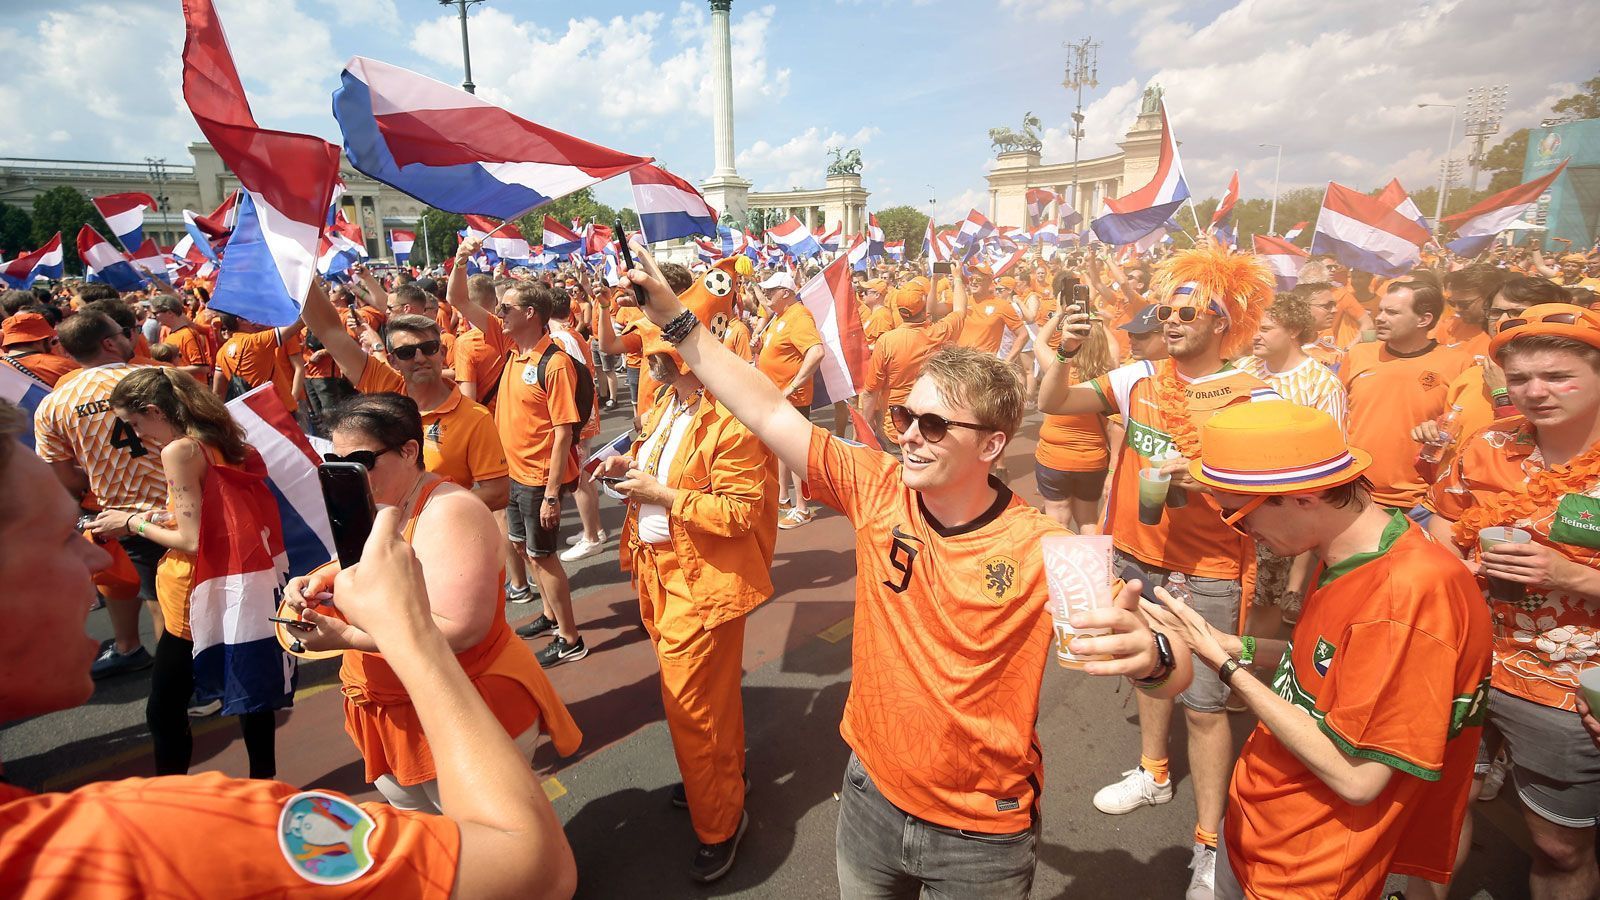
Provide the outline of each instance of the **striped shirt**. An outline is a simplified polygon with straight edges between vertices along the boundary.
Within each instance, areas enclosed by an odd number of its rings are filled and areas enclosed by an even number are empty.
[[[1328,413],[1344,428],[1346,423],[1347,399],[1346,392],[1338,377],[1325,366],[1312,357],[1304,358],[1299,364],[1281,373],[1272,372],[1261,358],[1246,355],[1237,361],[1236,367],[1255,376],[1271,387],[1284,399]]]
[[[111,411],[110,398],[114,386],[137,368],[118,363],[79,370],[61,382],[40,404],[35,413],[36,452],[46,463],[73,461],[86,472],[91,491],[101,507],[148,513],[165,509],[167,493],[159,452],[142,444],[134,432]]]

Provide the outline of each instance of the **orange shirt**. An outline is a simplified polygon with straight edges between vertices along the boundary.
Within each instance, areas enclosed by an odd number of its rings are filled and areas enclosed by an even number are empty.
[[[1429,337],[1440,343],[1466,352],[1473,356],[1487,357],[1490,336],[1482,326],[1468,325],[1455,311],[1445,315]]]
[[[903,404],[921,373],[928,357],[951,342],[961,329],[963,317],[951,314],[934,323],[907,323],[892,329],[877,342],[869,359],[863,390],[870,393],[887,392],[883,402],[885,435],[897,443],[899,434],[888,413],[888,406]]]
[[[976,348],[990,354],[997,354],[1000,348],[1007,329],[1019,329],[1022,324],[1022,316],[1012,303],[991,296],[983,299],[974,298],[970,301],[963,327],[955,342],[960,346]]]
[[[168,493],[159,453],[141,442],[135,433],[112,412],[109,399],[115,385],[136,369],[122,363],[79,369],[70,379],[66,379],[39,404],[34,419],[37,455],[46,462],[72,461],[86,473],[91,491],[103,507],[146,513],[164,509]]]
[[[248,387],[252,388],[271,381],[277,394],[291,413],[297,408],[293,393],[293,372],[287,361],[288,349],[280,339],[278,328],[270,328],[252,333],[236,333],[225,342],[216,357],[215,364],[227,382],[236,377]]]
[[[894,327],[893,317],[885,304],[869,309],[862,318],[864,337],[870,349],[881,337]]]
[[[1418,503],[1428,488],[1428,480],[1417,466],[1418,444],[1410,439],[1410,430],[1421,422],[1438,417],[1444,410],[1448,386],[1472,361],[1472,357],[1458,350],[1437,345],[1419,354],[1403,358],[1390,353],[1381,342],[1359,344],[1352,348],[1338,375],[1348,392],[1348,436],[1350,444],[1371,453],[1374,461],[1365,474],[1374,485],[1374,500],[1387,506],[1410,509]]]
[[[1246,559],[1254,559],[1254,544],[1223,525],[1219,509],[1207,493],[1191,493],[1184,507],[1167,507],[1159,525],[1145,526],[1138,518],[1138,470],[1156,464],[1152,461],[1176,449],[1157,405],[1154,364],[1138,361],[1115,369],[1090,384],[1104,399],[1108,413],[1124,415],[1126,430],[1107,503],[1105,532],[1113,535],[1116,548],[1145,563],[1190,575],[1229,580],[1240,579]],[[1191,421],[1197,429],[1218,410],[1255,399],[1280,399],[1258,379],[1228,365],[1220,371],[1184,384]]]
[[[735,317],[730,323],[723,337],[723,344],[736,355],[748,362],[753,360],[752,347],[752,334],[749,327],[741,317]]]
[[[450,818],[401,812],[384,803],[356,804],[343,795],[324,791],[303,791],[279,781],[232,779],[215,772],[197,775],[126,779],[92,784],[69,793],[34,794],[16,786],[0,785],[0,866],[18,899],[72,896],[153,897],[199,894],[222,890],[240,896],[396,897],[445,899],[452,896],[460,852],[459,828]],[[351,879],[342,885],[312,882],[311,877]]]
[[[486,339],[484,332],[474,327],[460,336],[456,343],[451,361],[458,382],[472,382],[479,402],[483,402],[492,410],[498,390],[496,381],[504,367],[507,355]]]
[[[1592,649],[1600,628],[1600,617],[1590,599],[1558,590],[1542,592],[1530,588],[1521,603],[1489,601],[1495,624],[1493,687],[1537,704],[1574,711],[1579,672],[1600,665]],[[1502,492],[1526,492],[1530,478],[1547,469],[1531,430],[1520,416],[1501,420],[1465,439],[1452,466],[1441,476],[1429,495],[1433,510],[1451,521]],[[1505,523],[1531,532],[1534,541],[1551,548],[1574,563],[1600,569],[1600,494],[1600,478],[1576,493],[1553,496],[1537,506],[1531,519]]]
[[[639,322],[643,322],[645,326],[654,327],[637,307],[618,305],[611,315],[614,326],[618,331],[619,335],[626,334],[627,326]],[[629,368],[642,368],[642,350],[637,348],[625,348],[625,354],[624,365]]]
[[[8,355],[11,361],[51,387],[55,387],[63,376],[81,368],[80,364],[68,357],[48,352],[38,352],[19,355]]]
[[[799,371],[804,357],[810,348],[822,344],[812,313],[797,298],[782,312],[766,331],[762,349],[757,362],[757,368],[781,389],[788,385]],[[814,391],[810,380],[800,386],[787,398],[796,406],[809,406]]]
[[[1309,716],[1346,755],[1382,763],[1395,769],[1383,791],[1369,805],[1355,806],[1342,800],[1264,725],[1257,724],[1234,769],[1225,824],[1228,858],[1247,896],[1336,899],[1379,896],[1387,873],[1415,875],[1441,883],[1448,880],[1466,810],[1487,696],[1491,623],[1472,578],[1450,553],[1394,509],[1377,552],[1355,556],[1321,573],[1272,682],[1273,689]]]
[[[1039,547],[1042,536],[1066,534],[1066,529],[1029,506],[994,478],[995,503],[974,521],[958,528],[946,528],[926,512],[917,493],[903,484],[899,463],[892,456],[833,438],[825,429],[812,429],[807,478],[818,500],[842,511],[855,530],[857,576],[852,678],[840,731],[885,797],[900,810],[938,825],[995,834],[1028,829],[1042,785],[1042,760],[1035,728],[1039,689],[1052,638],[1045,575]]]
[[[424,430],[423,457],[426,470],[469,490],[476,484],[507,476],[509,470],[507,460],[493,416],[484,406],[464,397],[453,382],[448,382],[450,389],[445,401],[437,408],[420,412]],[[385,362],[369,357],[356,388],[360,393],[395,392],[408,395],[403,377]]]
[[[499,386],[495,414],[511,477],[515,482],[527,486],[544,487],[548,480],[556,426],[579,424],[581,418],[575,403],[576,375],[573,359],[558,347],[546,365],[544,386],[539,385],[538,364],[545,349],[552,346],[552,338],[546,333],[529,351],[518,350],[498,326],[485,335],[499,349],[510,354]],[[578,478],[577,439],[570,443],[564,466],[562,484],[570,484]]]
[[[1497,409],[1484,379],[1484,371],[1481,365],[1474,364],[1467,367],[1447,388],[1444,407],[1460,406],[1458,441],[1444,447],[1444,454],[1436,468],[1437,472],[1442,473],[1448,469],[1463,442],[1478,431],[1495,423],[1497,419],[1516,415],[1515,407],[1508,405]],[[1428,498],[1424,497],[1423,504],[1428,505]]]
[[[210,342],[198,325],[192,323],[171,332],[163,338],[163,342],[173,345],[177,351],[177,366],[202,366],[202,383],[209,383],[211,369],[215,359],[215,350],[210,346]]]

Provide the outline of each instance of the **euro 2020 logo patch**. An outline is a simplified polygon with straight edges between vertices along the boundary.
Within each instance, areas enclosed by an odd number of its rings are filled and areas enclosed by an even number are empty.
[[[278,826],[278,839],[281,851],[291,867],[306,880],[316,884],[339,885],[353,881],[371,869],[374,862],[367,845],[375,826],[374,820],[362,809],[346,798],[315,791],[297,793],[286,800]]]
[[[983,593],[996,603],[1004,603],[1013,598],[1017,591],[1017,564],[1014,559],[1004,556],[993,556],[984,560],[981,566],[983,581]]]

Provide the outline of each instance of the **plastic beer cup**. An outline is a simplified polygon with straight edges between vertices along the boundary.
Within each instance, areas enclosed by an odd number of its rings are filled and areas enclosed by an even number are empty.
[[[1112,601],[1112,538],[1108,535],[1054,535],[1041,539],[1041,551],[1046,573],[1050,609],[1053,621],[1057,662],[1064,667],[1081,670],[1086,662],[1111,658],[1107,656],[1081,656],[1070,651],[1069,644],[1078,634],[1099,635],[1109,633],[1104,629],[1077,630],[1068,621],[1071,613],[1108,607]]]

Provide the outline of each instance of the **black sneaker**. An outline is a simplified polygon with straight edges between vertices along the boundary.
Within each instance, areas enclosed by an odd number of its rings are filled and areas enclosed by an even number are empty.
[[[141,646],[131,653],[122,653],[117,651],[113,641],[110,646],[105,648],[91,666],[91,678],[97,680],[151,668],[154,658]]]
[[[557,623],[547,615],[542,614],[531,622],[519,627],[515,631],[518,636],[527,639],[535,638],[546,633],[556,631]]]
[[[672,787],[670,795],[670,803],[675,807],[683,809],[688,809],[688,804],[686,790],[683,783],[679,782]],[[750,787],[750,782],[746,774],[743,779],[746,796],[748,795]]]
[[[748,826],[748,812],[742,814],[739,826],[734,836],[728,840],[715,844],[701,844],[691,864],[690,874],[693,879],[702,883],[710,883],[724,876],[733,866],[738,846]]]
[[[562,663],[577,660],[586,656],[588,651],[581,636],[574,642],[570,643],[558,634],[548,645],[536,654],[539,664],[544,668],[549,668]]]

